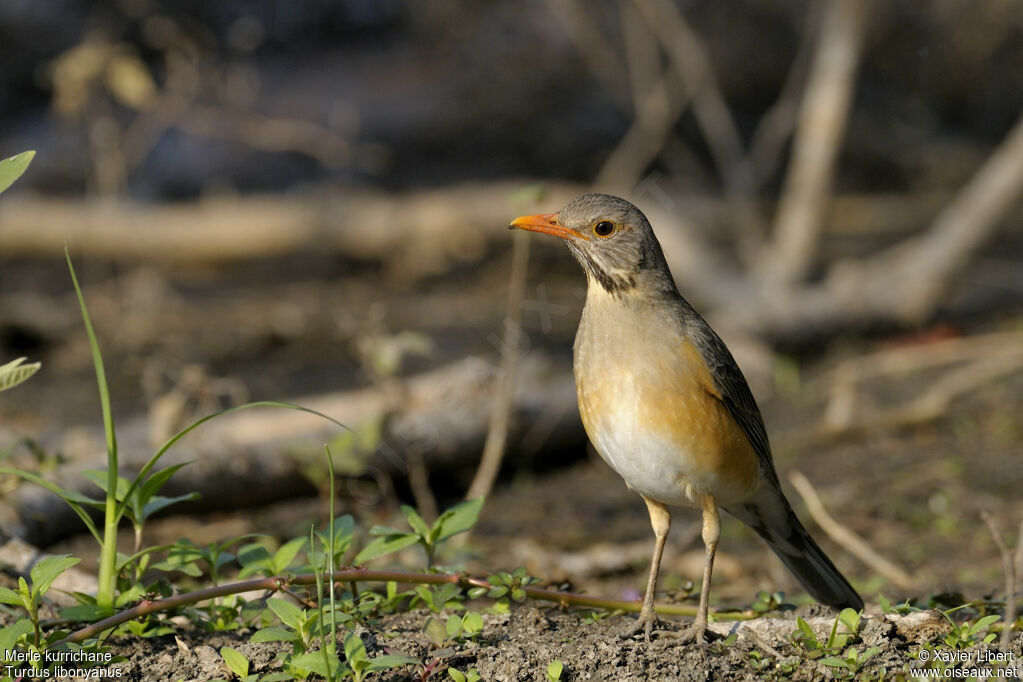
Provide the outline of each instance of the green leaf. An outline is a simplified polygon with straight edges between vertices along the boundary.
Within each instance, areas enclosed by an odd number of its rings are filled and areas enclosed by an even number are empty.
[[[23,618],[18,620],[12,625],[0,629],[0,647],[4,652],[4,662],[12,660],[11,653],[20,639],[34,630],[33,623],[27,618]]]
[[[434,646],[439,647],[447,640],[447,634],[445,626],[438,620],[432,616],[428,618],[423,630],[427,638]]]
[[[250,641],[254,643],[258,643],[278,641],[291,642],[298,642],[301,638],[296,632],[275,626],[268,626],[257,631],[250,637]]]
[[[273,565],[276,573],[284,572],[291,564],[298,553],[306,543],[306,537],[297,537],[282,545],[275,553],[273,559]]]
[[[26,605],[22,595],[20,593],[5,587],[0,587],[0,603],[3,603],[21,607]],[[26,599],[29,595],[25,595]]]
[[[969,634],[976,634],[986,629],[1001,619],[999,615],[989,615],[979,619],[978,621],[969,628]]]
[[[28,358],[22,357],[3,365],[0,365],[0,392],[9,389],[25,381],[38,371],[41,367],[41,363],[37,362],[25,365],[21,364]]]
[[[167,507],[180,502],[198,500],[202,496],[197,492],[193,492],[173,497],[155,496],[151,498],[137,515],[139,521],[143,521],[147,519],[155,513]]]
[[[466,676],[455,668],[448,668],[447,671],[450,678],[456,682],[466,682]]]
[[[401,505],[401,510],[410,526],[418,535],[425,539],[429,538],[431,529],[413,507],[406,505]]]
[[[859,612],[851,608],[845,608],[839,613],[838,618],[851,634],[856,634],[858,630],[860,620],[860,616]]]
[[[68,568],[79,563],[81,559],[68,555],[54,555],[42,559],[33,566],[30,573],[33,583],[33,592],[38,595],[45,594],[54,580]]]
[[[462,619],[462,627],[467,634],[474,635],[482,631],[484,624],[481,614],[473,611],[468,611]]]
[[[0,192],[4,191],[25,172],[35,155],[36,151],[26,151],[14,156],[0,160]]]
[[[328,656],[330,670],[328,670],[324,660],[324,656],[321,651],[317,650],[291,656],[291,662],[293,666],[309,671],[327,679],[344,678],[350,674],[350,670],[340,662],[336,656],[332,655]]]
[[[819,660],[819,663],[826,666],[838,668],[849,668],[849,663],[842,659],[835,657],[826,657]]]
[[[457,615],[453,615],[445,622],[445,630],[446,634],[450,639],[456,636],[462,631],[462,618]]]
[[[560,680],[563,669],[563,664],[561,660],[555,660],[550,663],[547,668],[547,676],[549,680],[555,681]]]
[[[349,664],[356,670],[362,671],[367,660],[365,645],[359,636],[354,632],[350,632],[345,636],[344,643],[344,649],[345,657]]]
[[[301,630],[305,623],[305,618],[302,609],[292,603],[280,598],[271,598],[267,600],[267,605],[280,619],[284,624],[296,630]]]
[[[225,646],[220,649],[220,653],[228,667],[237,677],[245,677],[248,673],[250,663],[246,657],[235,649],[231,647]]]
[[[438,519],[435,525],[437,530],[436,543],[441,542],[457,534],[468,531],[476,523],[484,501],[483,497],[464,501],[446,510]]]
[[[353,561],[354,565],[360,565],[368,561],[378,557],[393,553],[417,543],[419,539],[417,535],[413,534],[403,534],[399,535],[391,535],[383,537],[378,537],[365,547],[358,553]]]

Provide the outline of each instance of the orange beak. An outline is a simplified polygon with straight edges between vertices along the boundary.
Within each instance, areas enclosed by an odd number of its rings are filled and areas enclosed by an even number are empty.
[[[558,222],[558,214],[541,214],[521,216],[515,219],[510,223],[510,227],[552,235],[564,239],[581,239],[589,242],[588,237],[577,231],[563,226]]]

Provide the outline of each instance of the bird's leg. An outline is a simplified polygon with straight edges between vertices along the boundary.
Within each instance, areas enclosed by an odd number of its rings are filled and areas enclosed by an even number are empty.
[[[654,599],[658,574],[664,547],[670,526],[671,517],[668,508],[663,504],[643,496],[648,509],[652,527],[655,534],[655,541],[647,586],[640,615],[633,633],[642,630],[648,642],[654,624],[657,620],[654,608]]]
[[[710,585],[715,554],[720,534],[720,524],[719,513],[716,499],[711,495],[704,495],[701,500],[703,512],[703,521],[702,536],[705,546],[706,553],[699,605],[695,621],[681,636],[683,640],[694,640],[698,643],[705,643],[706,632],[708,620]]]

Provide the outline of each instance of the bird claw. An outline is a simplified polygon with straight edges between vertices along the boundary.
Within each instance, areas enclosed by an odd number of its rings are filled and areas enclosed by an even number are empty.
[[[708,646],[711,641],[721,638],[720,635],[712,631],[708,630],[706,622],[701,622],[697,621],[690,626],[674,634],[681,644],[691,642],[702,648]]]
[[[663,622],[658,619],[654,613],[642,613],[635,622],[627,622],[625,627],[621,633],[622,639],[632,639],[638,634],[642,633],[646,642],[649,643],[651,634],[655,631],[655,626],[663,625]],[[659,629],[655,632],[663,632],[664,631]]]

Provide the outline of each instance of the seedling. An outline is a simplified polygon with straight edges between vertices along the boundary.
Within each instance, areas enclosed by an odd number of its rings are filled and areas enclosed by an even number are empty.
[[[427,524],[413,507],[401,505],[401,510],[412,531],[408,532],[385,526],[374,526],[370,531],[370,535],[378,536],[355,557],[354,564],[359,565],[377,557],[395,552],[418,543],[422,546],[426,554],[427,569],[431,568],[436,550],[441,543],[453,536],[467,531],[476,523],[483,501],[483,497],[457,504],[441,514],[432,526]]]

